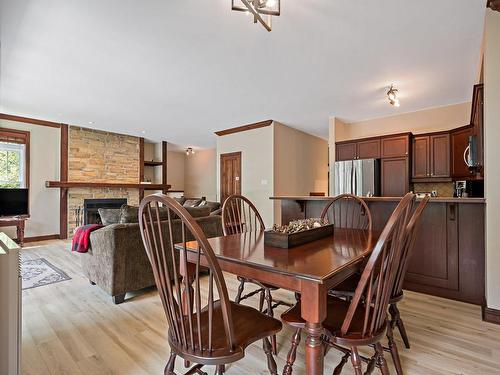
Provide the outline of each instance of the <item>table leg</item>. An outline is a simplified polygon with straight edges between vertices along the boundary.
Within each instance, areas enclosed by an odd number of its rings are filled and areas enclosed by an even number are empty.
[[[322,323],[326,317],[326,312],[327,292],[324,287],[320,284],[305,282],[301,288],[301,314],[303,319],[307,321],[305,330],[307,334],[305,345],[306,375],[323,375],[324,371],[324,345],[321,337],[323,332]]]

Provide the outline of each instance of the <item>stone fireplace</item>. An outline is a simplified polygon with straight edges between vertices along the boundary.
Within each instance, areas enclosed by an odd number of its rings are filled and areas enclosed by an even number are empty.
[[[109,183],[140,183],[140,149],[139,138],[125,135],[77,127],[70,125],[68,141],[68,181],[76,182]],[[120,207],[124,203],[135,205],[139,205],[139,189],[116,188],[80,187],[68,189],[68,236],[72,236],[75,228],[85,222],[85,202],[112,202],[116,200],[116,206]],[[92,208],[89,214],[91,220],[98,220],[97,209],[102,206]]]

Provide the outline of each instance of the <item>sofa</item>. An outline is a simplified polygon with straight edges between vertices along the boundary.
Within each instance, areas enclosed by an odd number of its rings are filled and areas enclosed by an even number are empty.
[[[81,261],[83,272],[92,285],[97,285],[112,297],[115,304],[122,303],[125,299],[126,293],[155,285],[155,281],[150,263],[143,245],[138,220],[138,207],[122,207],[120,215],[106,215],[104,211],[100,212],[103,223],[108,224],[90,234],[90,248],[88,252],[81,254]],[[221,215],[208,215],[208,210],[195,210],[187,208],[193,216],[204,215],[195,218],[207,237],[217,237],[223,235]],[[181,223],[179,219],[172,220],[173,228],[174,243],[182,242],[181,233]],[[168,220],[162,220],[162,229],[167,242],[169,241]],[[110,216],[119,222],[110,223]],[[174,261],[179,262],[178,258]]]

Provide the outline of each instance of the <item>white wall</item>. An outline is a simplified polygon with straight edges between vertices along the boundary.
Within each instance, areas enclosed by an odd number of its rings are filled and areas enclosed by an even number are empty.
[[[322,192],[328,195],[328,142],[323,139],[278,123],[274,121],[274,196],[280,196],[293,195],[308,196],[310,192]],[[281,206],[279,201],[274,201],[275,223],[280,224],[281,212]]]
[[[206,150],[196,150],[195,154],[185,156],[185,163],[184,186],[185,196],[190,197],[200,197],[205,196],[208,201],[217,201],[217,187],[216,178],[217,174],[216,170],[217,164],[217,154],[216,149],[208,149]]]
[[[184,152],[177,152],[167,151],[167,183],[171,185],[171,190],[185,190],[185,158],[186,156]]]
[[[274,173],[273,169],[274,145],[274,134],[273,125],[262,128],[217,137],[217,154],[216,161],[217,181],[220,181],[220,154],[242,151],[242,169],[241,182],[242,194],[249,198],[255,205],[259,211],[267,228],[273,224],[273,202],[269,199],[274,193]],[[220,198],[220,184],[217,182],[217,197]]]
[[[405,132],[412,132],[416,134],[437,131],[444,131],[470,124],[471,102],[467,102],[446,106],[426,109],[418,111],[353,123],[346,124],[337,121],[335,132],[335,138],[337,142],[352,139]],[[471,89],[471,98],[472,96],[472,87]]]
[[[60,176],[60,129],[44,126],[28,124],[4,120],[0,120],[0,128],[8,128],[26,131],[30,131],[30,218],[26,223],[25,237],[59,234],[59,210],[60,204],[59,193],[59,189],[50,189],[45,187],[46,180],[59,180]],[[15,228],[2,228],[1,230],[8,234],[12,238],[16,237]]]
[[[484,66],[484,77],[485,91],[484,95],[485,155],[485,193],[487,202],[486,209],[486,279],[486,295],[488,308],[500,309],[500,233],[498,224],[500,220],[500,171],[499,167],[500,151],[498,144],[500,136],[500,13],[487,9],[485,34],[486,38]]]

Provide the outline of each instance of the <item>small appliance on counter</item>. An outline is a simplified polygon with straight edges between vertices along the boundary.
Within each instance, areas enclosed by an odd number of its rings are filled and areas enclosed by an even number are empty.
[[[472,180],[468,181],[454,181],[454,197],[463,198],[472,197],[476,198],[480,198],[484,197],[484,182],[481,180],[475,181],[477,180]]]

